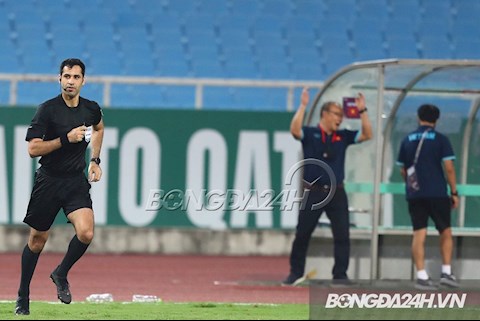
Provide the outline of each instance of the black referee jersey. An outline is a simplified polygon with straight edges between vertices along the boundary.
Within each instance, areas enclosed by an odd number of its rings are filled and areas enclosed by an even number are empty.
[[[58,96],[43,103],[39,106],[28,130],[26,136],[26,142],[37,137],[45,141],[52,140],[66,134],[71,130],[79,126],[84,125],[88,127],[99,124],[102,118],[101,108],[96,102],[80,97],[78,107],[68,107],[60,94]],[[86,168],[85,156],[85,152],[90,140],[87,136],[82,142],[70,144],[41,157],[40,162],[44,171],[50,175],[62,177],[74,176],[81,173]]]

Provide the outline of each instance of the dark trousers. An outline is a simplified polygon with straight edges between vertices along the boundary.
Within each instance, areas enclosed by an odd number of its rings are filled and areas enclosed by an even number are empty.
[[[296,229],[296,233],[291,252],[290,259],[290,273],[297,276],[302,276],[305,272],[305,264],[308,247],[312,234],[319,221],[320,216],[325,212],[331,223],[331,228],[334,241],[334,266],[332,272],[334,279],[343,279],[347,278],[347,271],[349,263],[350,250],[349,219],[348,201],[346,193],[343,188],[337,188],[332,200],[328,204],[317,210],[311,210],[311,206],[325,199],[325,193],[319,191],[311,190],[304,209],[299,211],[298,223]]]

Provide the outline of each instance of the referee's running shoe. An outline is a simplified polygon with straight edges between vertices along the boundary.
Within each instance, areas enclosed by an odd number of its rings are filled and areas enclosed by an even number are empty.
[[[56,285],[57,289],[57,296],[60,301],[66,304],[70,304],[72,299],[71,294],[69,288],[69,284],[66,277],[62,277],[56,274],[58,267],[51,273],[50,277],[54,284]]]
[[[19,296],[16,301],[15,314],[16,315],[28,315],[30,314],[29,305],[29,298],[27,297],[21,297]]]

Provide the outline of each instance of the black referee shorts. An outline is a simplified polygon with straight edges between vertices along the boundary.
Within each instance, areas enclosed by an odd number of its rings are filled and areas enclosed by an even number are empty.
[[[36,171],[34,185],[24,222],[33,228],[39,231],[46,231],[50,229],[60,209],[63,209],[65,216],[76,210],[83,208],[92,208],[92,202],[89,191],[91,186],[84,174],[82,173],[76,176],[63,178],[50,176],[40,169]]]
[[[410,214],[413,227],[413,231],[429,227],[428,226],[428,221],[429,217],[433,220],[436,228],[440,233],[451,226],[451,199],[447,197],[442,198],[428,198],[412,199],[408,201],[409,212]]]

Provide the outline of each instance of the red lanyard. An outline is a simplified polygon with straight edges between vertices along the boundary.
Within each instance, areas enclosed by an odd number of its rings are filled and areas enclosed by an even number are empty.
[[[333,143],[339,141],[340,141],[340,137],[336,134],[335,130],[332,135],[331,142]],[[322,142],[325,143],[326,143],[326,136],[327,136],[326,132],[322,129],[320,125],[318,125],[319,129],[321,130],[322,138]]]

